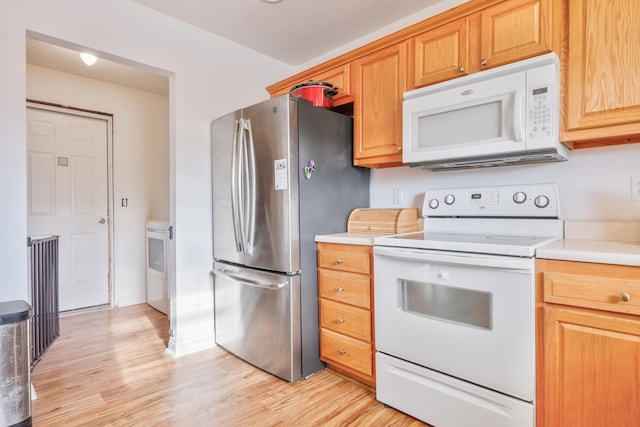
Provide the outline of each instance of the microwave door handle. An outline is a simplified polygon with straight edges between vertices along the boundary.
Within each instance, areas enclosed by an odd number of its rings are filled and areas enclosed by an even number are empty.
[[[518,88],[515,93],[514,99],[513,116],[514,140],[517,142],[521,142],[523,139],[523,124],[524,100],[524,88]]]

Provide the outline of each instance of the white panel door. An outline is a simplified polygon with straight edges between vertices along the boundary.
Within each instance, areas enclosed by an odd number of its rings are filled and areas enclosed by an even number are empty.
[[[28,232],[30,236],[47,235],[59,235],[59,298],[61,311],[109,304],[108,196],[107,149],[107,120],[29,108],[27,112],[28,210]]]

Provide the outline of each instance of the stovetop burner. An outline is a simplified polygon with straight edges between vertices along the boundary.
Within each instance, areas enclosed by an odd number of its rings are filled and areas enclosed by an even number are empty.
[[[400,235],[380,237],[374,240],[375,245],[386,246],[513,256],[533,257],[537,248],[562,238],[563,234],[563,224],[558,215],[557,188],[550,184],[435,190],[426,191],[423,208],[424,231]]]

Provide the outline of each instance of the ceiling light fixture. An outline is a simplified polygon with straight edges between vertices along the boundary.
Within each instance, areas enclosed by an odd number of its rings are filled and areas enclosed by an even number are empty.
[[[80,53],[80,56],[82,60],[86,65],[90,66],[96,63],[97,59],[98,59],[95,55],[88,53]]]

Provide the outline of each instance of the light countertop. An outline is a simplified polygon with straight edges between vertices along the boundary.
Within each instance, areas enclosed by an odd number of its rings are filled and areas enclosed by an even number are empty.
[[[564,239],[540,248],[536,252],[536,258],[586,262],[623,265],[640,266],[640,243],[579,239]]]
[[[320,235],[315,236],[315,242],[344,244],[359,245],[373,246],[374,238],[382,236],[382,234],[370,233],[352,233],[347,232],[343,233]]]
[[[597,263],[640,266],[640,222],[636,221],[565,221],[565,239],[558,241],[537,249],[536,258]]]

